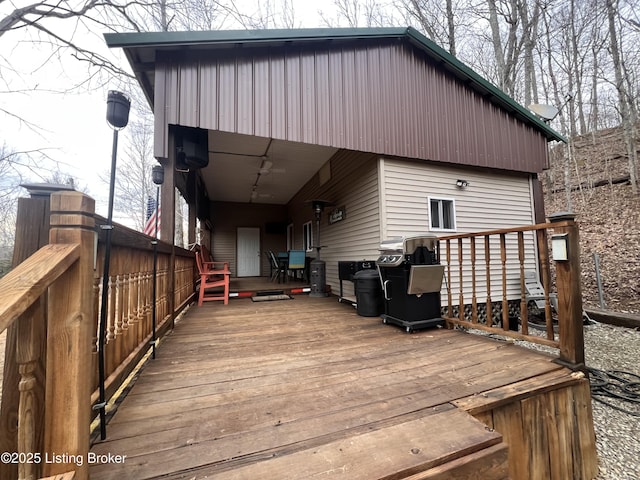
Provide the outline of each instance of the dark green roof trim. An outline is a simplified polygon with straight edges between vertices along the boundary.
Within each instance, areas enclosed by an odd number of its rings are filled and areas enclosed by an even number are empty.
[[[412,27],[393,28],[327,28],[305,29],[237,30],[170,32],[116,33],[103,34],[107,45],[111,48],[135,49],[140,48],[168,48],[180,46],[190,46],[254,44],[266,44],[313,41],[395,38],[407,38],[412,45],[423,51],[447,70],[468,84],[482,95],[500,105],[509,112],[540,131],[549,140],[566,142],[565,138],[527,109],[518,103],[496,86],[482,77],[462,62],[437,45]]]
[[[109,47],[123,47],[164,46],[251,43],[289,42],[307,40],[311,41],[344,39],[398,37],[406,35],[408,28],[397,28],[325,28],[303,29],[241,30],[170,32],[116,33],[108,33],[104,34],[106,42]]]

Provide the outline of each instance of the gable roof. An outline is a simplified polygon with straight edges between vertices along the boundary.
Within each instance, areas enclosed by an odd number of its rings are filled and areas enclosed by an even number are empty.
[[[372,39],[400,39],[405,40],[424,53],[442,68],[459,79],[482,96],[541,133],[547,140],[566,141],[564,137],[497,87],[430,40],[412,27],[392,28],[330,28],[306,29],[240,30],[170,32],[116,33],[103,34],[109,48],[122,48],[150,104],[153,106],[155,61],[159,52],[193,51],[237,49],[240,56],[242,48],[255,46],[276,47],[294,43],[298,45],[316,42],[335,42]]]

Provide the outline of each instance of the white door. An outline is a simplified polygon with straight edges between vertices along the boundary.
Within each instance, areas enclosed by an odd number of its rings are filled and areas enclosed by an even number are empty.
[[[260,243],[260,228],[255,227],[239,227],[237,230],[237,277],[244,277],[260,276],[260,262],[261,258]]]

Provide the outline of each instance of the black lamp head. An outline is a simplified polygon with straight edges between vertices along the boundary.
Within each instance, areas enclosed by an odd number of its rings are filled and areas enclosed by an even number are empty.
[[[115,129],[121,129],[127,126],[130,108],[130,99],[124,94],[117,91],[108,91],[107,108],[107,113],[106,117],[109,124]]]
[[[334,205],[332,202],[326,200],[318,199],[312,199],[314,200],[309,200],[304,203],[310,204],[315,215],[319,221],[322,212],[327,206]]]
[[[162,185],[164,181],[164,169],[162,165],[156,165],[152,167],[152,180],[154,184],[158,185]]]
[[[315,200],[311,200],[312,208],[315,212],[322,212],[326,206],[333,205],[333,203],[329,201],[325,200],[317,199],[313,199]]]

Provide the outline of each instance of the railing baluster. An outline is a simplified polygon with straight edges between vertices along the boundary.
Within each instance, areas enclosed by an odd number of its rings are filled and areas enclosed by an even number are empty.
[[[463,249],[462,238],[458,238],[458,251],[459,273],[459,318],[461,321],[465,321],[464,310],[464,296],[463,289],[464,291],[463,272]]]
[[[502,326],[503,330],[509,330],[509,316],[507,294],[507,270],[506,265],[507,261],[506,242],[506,234],[501,232],[500,237],[500,252],[502,268]]]
[[[123,274],[123,290],[122,294],[123,298],[122,327],[122,342],[124,353],[128,355],[129,349],[130,327],[129,321],[130,321],[131,310],[130,299],[131,277],[130,273],[127,272]]]
[[[116,276],[110,275],[108,282],[108,299],[107,322],[107,327],[105,345],[105,355],[106,375],[108,376],[117,366],[117,361],[115,347],[115,329],[116,307]]]
[[[117,293],[116,302],[117,306],[116,311],[115,336],[115,349],[118,366],[126,357],[126,349],[124,345],[123,330],[124,304],[124,275],[120,272],[116,278],[116,289]],[[121,272],[122,268],[118,260],[118,271]]]
[[[19,393],[18,428],[18,452],[28,455],[41,451],[42,432],[38,432],[38,427],[42,420],[44,413],[44,388],[41,364],[45,362],[41,356],[45,351],[45,347],[41,323],[45,317],[44,303],[40,298],[16,321],[17,328],[16,359],[20,376],[18,387]],[[18,479],[34,479],[40,476],[39,462],[21,462],[18,467]],[[41,378],[37,378],[39,370]]]
[[[447,272],[447,286],[448,308],[448,316],[451,317],[453,316],[453,308],[451,279],[451,242],[447,238],[446,243],[446,250]]]
[[[94,277],[93,294],[92,292],[93,300],[93,319],[95,319],[91,326],[92,330],[91,350],[92,362],[91,360],[93,376],[92,377],[92,389],[98,388],[99,381],[98,374],[98,344],[97,346],[98,338],[98,324],[97,320],[101,317],[99,311],[101,294],[100,293],[102,283],[100,277]]]
[[[486,325],[490,327],[493,326],[493,310],[491,296],[491,270],[490,263],[491,259],[490,244],[490,236],[485,234],[484,239],[485,260],[486,280],[486,314],[487,316]]]
[[[476,238],[472,236],[470,239],[470,249],[471,265],[472,287],[472,323],[478,323],[478,309],[477,302],[476,279]]]
[[[522,330],[522,334],[528,335],[528,312],[526,296],[525,277],[525,259],[524,236],[524,232],[517,232],[518,244],[518,257],[520,269],[520,287],[521,291],[520,314]]]

